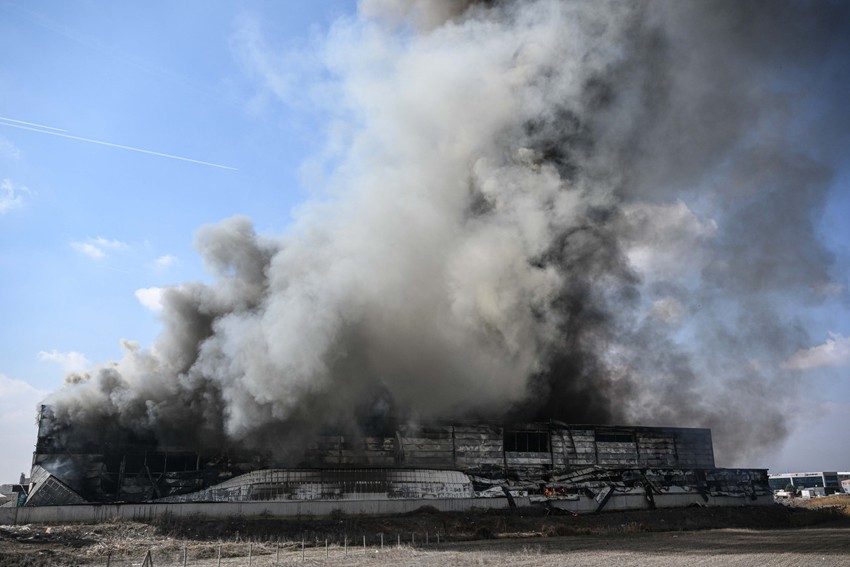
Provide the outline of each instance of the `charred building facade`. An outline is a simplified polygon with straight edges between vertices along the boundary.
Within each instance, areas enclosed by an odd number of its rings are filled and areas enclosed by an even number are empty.
[[[225,451],[206,453],[183,447],[166,447],[128,435],[110,440],[81,438],[74,445],[58,444],[51,434],[51,410],[46,406],[41,412],[38,442],[33,461],[33,483],[26,505],[122,502],[207,502],[350,499],[357,498],[467,498],[496,496],[568,501],[582,496],[595,497],[606,489],[638,490],[654,505],[652,495],[667,490],[692,492],[707,501],[710,494],[756,498],[770,494],[765,470],[716,469],[710,429],[573,425],[555,421],[514,424],[470,423],[431,423],[418,426],[400,425],[388,436],[324,435],[310,442],[298,462],[279,462],[265,453]]]

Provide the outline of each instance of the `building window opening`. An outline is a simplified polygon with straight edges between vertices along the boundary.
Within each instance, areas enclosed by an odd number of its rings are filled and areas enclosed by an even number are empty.
[[[507,452],[549,452],[549,432],[527,431],[506,431],[504,435],[504,450]]]
[[[635,440],[633,434],[627,433],[604,433],[596,432],[596,441],[599,442],[622,443],[633,443]]]

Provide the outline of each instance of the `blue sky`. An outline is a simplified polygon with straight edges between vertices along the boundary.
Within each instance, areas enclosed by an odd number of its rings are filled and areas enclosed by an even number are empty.
[[[301,163],[322,146],[324,134],[316,113],[301,111],[274,101],[251,68],[250,35],[261,27],[284,50],[303,51],[312,36],[355,8],[352,2],[215,2],[192,1],[137,4],[98,2],[0,2],[0,7],[0,116],[11,119],[0,126],[0,178],[4,184],[0,217],[0,311],[3,323],[0,338],[0,373],[4,378],[3,398],[26,403],[15,410],[16,425],[26,416],[24,428],[16,428],[15,450],[2,456],[0,474],[5,480],[28,468],[33,436],[34,395],[60,388],[65,371],[120,357],[123,337],[148,346],[160,330],[156,314],[141,304],[135,290],[206,277],[192,245],[193,232],[200,226],[238,213],[252,218],[259,232],[282,233],[290,219],[290,211],[305,195]],[[225,169],[46,134],[44,130],[232,167]]]
[[[207,277],[192,246],[193,234],[201,226],[239,213],[252,219],[259,233],[285,234],[297,206],[308,198],[330,135],[328,117],[313,100],[332,94],[302,90],[300,81],[322,79],[311,58],[316,40],[339,18],[355,14],[353,1],[146,2],[46,1],[0,1],[0,243],[0,420],[7,435],[0,463],[0,480],[6,481],[27,470],[35,436],[35,405],[43,395],[62,386],[64,374],[121,357],[122,338],[150,346],[160,330],[156,312],[144,304],[151,296],[143,290]],[[835,451],[850,423],[850,309],[845,299],[830,299],[826,304],[803,306],[813,349],[801,365],[806,417],[783,451],[751,464],[776,469],[850,469],[847,450]],[[819,226],[824,240],[837,257],[836,280],[846,285],[850,235],[850,169],[839,173]],[[269,82],[265,64],[292,69],[290,82]],[[268,62],[273,54],[289,54],[284,61]]]

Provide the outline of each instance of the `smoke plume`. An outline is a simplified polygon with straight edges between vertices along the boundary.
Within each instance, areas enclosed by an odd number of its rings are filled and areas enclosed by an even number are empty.
[[[236,217],[199,229],[194,242],[215,283],[187,283],[167,289],[162,298],[164,332],[148,350],[128,342],[123,359],[68,378],[68,385],[51,397],[57,422],[95,428],[114,422],[166,443],[273,448],[284,461],[312,434],[333,430],[369,431],[389,423],[437,419],[558,419],[573,423],[623,423],[712,427],[720,464],[731,465],[784,439],[797,370],[780,364],[807,343],[799,315],[787,306],[814,304],[831,282],[832,257],[814,228],[831,187],[837,142],[846,143],[846,60],[850,4],[834,2],[703,1],[699,2],[361,0],[359,17],[336,24],[322,45],[323,62],[334,77],[334,117],[345,125],[344,143],[333,146],[327,193],[301,207],[285,237],[259,236],[248,218]]]

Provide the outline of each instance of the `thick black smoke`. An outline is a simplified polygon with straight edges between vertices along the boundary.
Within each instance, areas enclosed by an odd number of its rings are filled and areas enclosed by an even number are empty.
[[[260,238],[247,218],[234,217],[198,231],[196,245],[216,279],[214,284],[188,283],[164,291],[164,333],[148,351],[129,344],[124,358],[77,377],[51,398],[58,422],[81,428],[113,422],[162,441],[217,447],[232,444],[274,449],[281,458],[295,457],[309,435],[331,430],[364,431],[426,419],[560,419],[567,422],[712,426],[721,464],[731,464],[785,438],[794,373],[780,364],[806,342],[794,305],[813,304],[833,288],[830,255],[816,236],[816,222],[829,192],[836,147],[847,142],[847,63],[850,4],[769,1],[631,2],[531,0],[512,2],[362,0],[360,20],[338,23],[325,41],[323,59],[336,78],[336,116],[348,125],[344,149],[337,148],[328,198],[305,205],[287,237]]]

